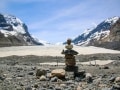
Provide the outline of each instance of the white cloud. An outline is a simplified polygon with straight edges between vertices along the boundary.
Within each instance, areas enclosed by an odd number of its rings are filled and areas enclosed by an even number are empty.
[[[50,23],[56,20],[66,17],[68,17],[72,14],[78,13],[79,10],[80,12],[81,4],[79,4],[77,5],[67,9],[61,10],[57,10],[57,12],[54,12],[52,17],[50,17],[42,21],[37,21],[29,24],[29,25],[31,29],[35,29],[39,28],[43,26],[43,27],[47,25],[46,24]],[[83,6],[82,8],[84,8]]]

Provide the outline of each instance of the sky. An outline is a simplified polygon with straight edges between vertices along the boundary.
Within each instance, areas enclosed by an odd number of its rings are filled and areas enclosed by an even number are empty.
[[[28,30],[30,34],[41,40],[44,40],[51,43],[63,42],[66,41],[67,38],[72,38],[72,39],[83,33],[87,29],[95,27],[96,25],[100,23],[104,20],[115,16],[120,16],[120,0],[0,0],[0,13],[13,15],[19,18],[28,26]]]

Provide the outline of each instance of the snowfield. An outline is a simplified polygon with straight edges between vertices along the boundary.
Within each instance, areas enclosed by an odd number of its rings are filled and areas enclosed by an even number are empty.
[[[57,45],[51,45],[49,46],[21,46],[5,47],[1,47],[0,50],[0,57],[2,57],[14,55],[22,56],[26,55],[30,55],[45,56],[65,56],[61,54],[61,53],[64,48],[65,51],[64,45],[59,45],[61,46]],[[120,53],[120,51],[107,49],[103,48],[95,47],[91,46],[87,47],[75,46],[74,47],[73,49],[77,51],[78,53],[79,51],[79,55],[82,54],[84,55],[87,54],[104,53]]]

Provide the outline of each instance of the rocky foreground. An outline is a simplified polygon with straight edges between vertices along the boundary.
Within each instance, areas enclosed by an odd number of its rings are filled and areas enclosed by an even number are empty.
[[[58,63],[63,62],[64,62],[64,58],[62,57],[41,56],[17,56],[1,57],[0,60],[0,90],[120,90],[120,59],[119,54],[92,54],[90,55],[80,55],[76,57],[77,62],[81,61],[98,60],[115,60],[115,61],[109,64],[103,66],[95,65],[85,65],[77,64],[78,68],[78,72],[79,73],[75,74],[72,72],[68,72],[64,71],[65,66],[63,65],[60,66],[60,65],[57,66],[57,63],[56,64],[56,65],[42,65],[39,63],[48,62],[58,62]],[[62,70],[62,71],[52,73],[54,72],[52,71],[57,69]]]

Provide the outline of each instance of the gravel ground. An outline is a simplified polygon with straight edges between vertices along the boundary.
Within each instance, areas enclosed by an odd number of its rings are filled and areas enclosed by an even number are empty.
[[[90,73],[92,76],[87,79],[83,76],[85,75],[77,76],[73,78],[74,74],[71,72],[65,72],[67,73],[64,79],[58,79],[57,77],[57,81],[55,81],[56,77],[50,78],[46,75],[46,80],[42,81],[36,77],[36,72],[37,68],[41,68],[46,70],[49,74],[53,69],[61,68],[65,68],[65,66],[49,65],[41,65],[38,63],[47,62],[64,62],[64,57],[58,56],[60,57],[48,56],[36,56],[32,55],[22,56],[16,56],[0,57],[0,90],[120,90],[120,79],[119,81],[115,81],[116,77],[120,77],[120,54],[91,54],[87,55],[80,55],[76,56],[76,58],[77,62],[81,61],[98,60],[115,60],[115,61],[109,64],[104,66],[94,65],[81,65],[79,64],[77,65],[79,68],[78,72],[86,71],[83,73]]]

